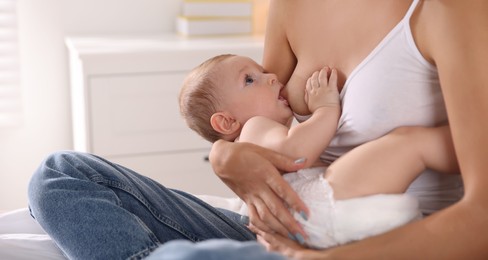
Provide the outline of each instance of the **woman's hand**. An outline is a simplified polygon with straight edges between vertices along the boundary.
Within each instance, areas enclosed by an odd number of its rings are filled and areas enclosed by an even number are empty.
[[[304,160],[296,160],[275,152],[250,143],[236,143],[219,140],[212,147],[210,155],[210,160],[213,168],[217,175],[247,204],[249,211],[250,225],[260,230],[271,233],[276,232],[285,237],[294,237],[300,234],[301,238],[305,238],[305,233],[292,216],[287,206],[293,209],[297,212],[308,215],[308,209],[295,192],[282,177],[279,170],[286,172],[294,172],[304,167]]]

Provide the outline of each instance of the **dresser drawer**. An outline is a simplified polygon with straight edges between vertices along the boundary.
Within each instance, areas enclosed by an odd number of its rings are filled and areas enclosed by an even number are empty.
[[[175,152],[193,149],[209,148],[210,144],[187,127],[179,112],[178,97],[180,86],[187,72],[156,72],[152,73],[142,73],[94,76],[90,78],[90,98],[89,103],[91,123],[91,151],[102,156],[110,156],[134,154],[140,154],[171,151]]]

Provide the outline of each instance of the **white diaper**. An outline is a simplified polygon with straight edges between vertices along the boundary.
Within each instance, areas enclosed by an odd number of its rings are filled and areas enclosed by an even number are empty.
[[[322,167],[301,170],[295,173],[289,173],[283,176],[297,192],[310,210],[309,218],[306,222],[298,213],[294,212],[294,217],[302,226],[309,237],[306,242],[307,246],[314,248],[328,248],[383,233],[417,219],[421,216],[417,199],[407,194],[398,194],[390,195],[380,194],[344,200],[334,200],[332,188],[322,176],[326,168]]]

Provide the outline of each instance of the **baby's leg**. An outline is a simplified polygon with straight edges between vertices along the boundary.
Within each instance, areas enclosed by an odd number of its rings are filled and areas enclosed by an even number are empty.
[[[337,160],[327,169],[325,176],[334,190],[335,199],[345,199],[355,197],[382,193],[384,194],[403,193],[414,179],[427,167],[441,172],[452,173],[459,172],[450,133],[448,125],[434,128],[416,127],[402,127],[376,140],[369,142],[354,149]]]

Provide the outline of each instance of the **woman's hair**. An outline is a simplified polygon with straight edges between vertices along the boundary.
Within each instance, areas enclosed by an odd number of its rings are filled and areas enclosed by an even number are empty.
[[[212,115],[217,112],[218,107],[220,103],[219,100],[218,88],[216,84],[216,80],[218,76],[215,69],[215,65],[222,61],[236,55],[230,54],[222,54],[209,59],[193,69],[185,79],[179,95],[179,102],[180,112],[189,127],[195,131],[205,139],[213,143],[222,137],[220,133],[214,130],[211,125],[210,120]]]

